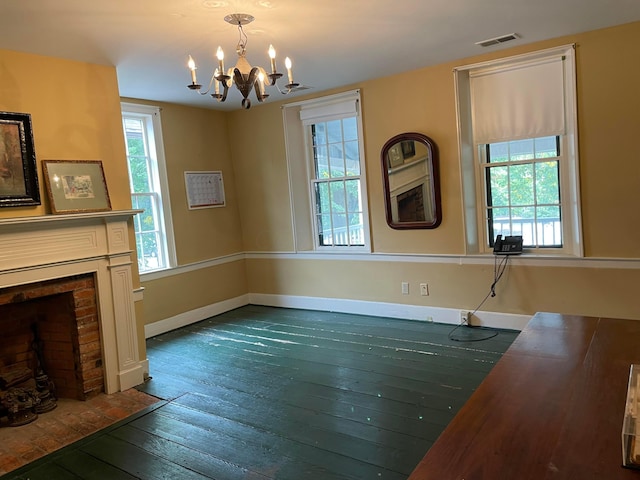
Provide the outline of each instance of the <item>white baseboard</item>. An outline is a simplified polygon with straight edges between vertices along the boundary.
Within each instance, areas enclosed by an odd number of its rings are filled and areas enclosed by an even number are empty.
[[[405,319],[459,325],[461,309],[410,305],[390,303],[344,299],[293,296],[262,294],[249,294],[249,304],[316,310]],[[517,330],[522,330],[531,318],[529,315],[511,314],[496,312],[477,311],[473,316],[470,323],[475,326],[481,326]]]
[[[395,318],[407,319],[456,325],[460,323],[460,315],[461,309],[423,306],[343,299],[297,296],[262,294],[248,294],[177,315],[145,326],[145,338],[149,338],[175,329],[195,323],[216,315],[250,304],[278,307],[325,311]],[[479,311],[471,318],[471,325],[517,330],[522,330],[532,316],[526,315]]]
[[[243,306],[249,304],[249,294],[237,297],[189,311],[160,321],[145,325],[145,338],[149,338],[179,328],[189,325]]]

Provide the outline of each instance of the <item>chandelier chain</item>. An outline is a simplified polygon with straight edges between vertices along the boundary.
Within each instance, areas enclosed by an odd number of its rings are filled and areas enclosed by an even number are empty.
[[[237,54],[240,55],[244,56],[246,52],[247,42],[248,44],[248,38],[244,31],[242,24],[239,21],[238,26],[239,38],[238,43],[236,49]]]

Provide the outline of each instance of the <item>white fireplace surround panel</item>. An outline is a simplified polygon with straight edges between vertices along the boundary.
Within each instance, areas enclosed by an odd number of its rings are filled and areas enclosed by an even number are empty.
[[[133,255],[130,249],[127,222],[139,210],[120,210],[114,211],[0,219],[0,288],[4,288],[87,273],[94,274],[95,279],[102,348],[106,394],[125,390],[144,382],[146,362],[140,359],[133,297],[132,266]]]

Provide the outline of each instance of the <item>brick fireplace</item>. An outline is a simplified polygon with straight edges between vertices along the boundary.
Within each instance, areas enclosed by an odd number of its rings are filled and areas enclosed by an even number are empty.
[[[34,363],[28,344],[33,343],[34,335],[38,336],[43,346],[43,363],[56,387],[59,397],[85,399],[101,392],[112,393],[130,388],[143,382],[149,365],[139,355],[134,305],[131,265],[134,258],[129,247],[127,220],[138,212],[129,210],[82,214],[0,219],[0,356],[0,368],[9,364]]]
[[[43,370],[54,383],[57,397],[85,400],[104,391],[104,377],[94,277],[91,273],[6,288],[0,294],[0,330],[3,334],[0,338],[0,369],[14,370],[29,369],[35,372],[39,362]],[[39,346],[39,356],[34,348],[36,342]]]

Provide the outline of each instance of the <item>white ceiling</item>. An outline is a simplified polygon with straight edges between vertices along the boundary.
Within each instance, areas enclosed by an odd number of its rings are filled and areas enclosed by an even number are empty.
[[[244,28],[248,36],[247,57],[251,64],[269,68],[267,49],[271,42],[278,51],[279,69],[284,71],[284,56],[292,57],[295,80],[319,91],[470,56],[496,49],[640,20],[640,0],[323,0],[316,2],[303,0],[0,0],[0,48],[116,66],[121,95],[217,109],[238,109],[241,97],[236,91],[223,105],[186,89],[190,79],[186,64],[189,53],[197,60],[199,83],[206,84],[215,65],[215,50],[219,44],[225,50],[227,67],[233,66],[238,35],[237,28],[223,21],[224,15],[237,12],[252,14],[256,20]],[[522,38],[500,46],[481,48],[474,42],[515,32]],[[271,98],[280,95],[271,87]],[[42,81],[46,83],[46,72],[42,72]]]

